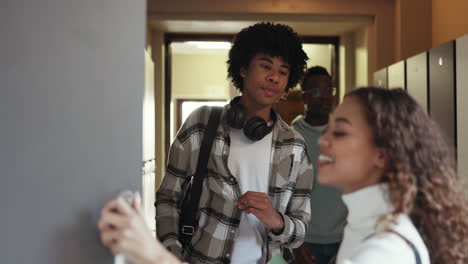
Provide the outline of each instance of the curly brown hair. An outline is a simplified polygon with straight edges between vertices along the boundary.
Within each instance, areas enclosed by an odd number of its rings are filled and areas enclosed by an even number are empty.
[[[394,211],[386,217],[394,220],[398,214],[408,214],[419,231],[428,248],[432,263],[438,264],[447,263],[468,263],[468,203],[463,182],[457,175],[455,167],[454,150],[450,147],[438,126],[425,112],[410,95],[401,89],[386,89],[371,87],[366,87],[351,91],[347,96],[357,97],[365,109],[367,120],[373,131],[375,144],[384,151],[386,158],[386,167],[381,181],[389,184],[389,197],[394,207]]]

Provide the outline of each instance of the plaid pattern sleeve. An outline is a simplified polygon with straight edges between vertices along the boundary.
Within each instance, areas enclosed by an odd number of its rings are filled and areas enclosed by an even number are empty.
[[[268,236],[272,242],[270,246],[272,256],[279,253],[282,247],[293,248],[299,247],[303,242],[311,214],[310,209],[310,199],[313,180],[313,172],[312,165],[307,155],[304,141],[301,135],[289,127],[284,126],[282,136],[279,136],[275,147],[276,149],[273,166],[274,169],[271,176],[276,179],[274,184],[270,188],[270,197],[272,197],[273,205],[283,217],[285,226],[282,234],[276,234],[269,232]],[[285,157],[285,153],[289,155]]]
[[[196,167],[196,162],[198,158],[198,149],[193,146],[199,146],[203,137],[204,127],[203,122],[198,122],[202,117],[206,116],[207,108],[203,107],[193,111],[181,128],[170,148],[167,167],[165,176],[156,194],[156,217],[157,229],[156,227],[157,236],[168,249],[181,259],[182,255],[182,247],[178,239],[179,227],[180,203],[184,196],[185,191],[189,178],[196,172],[192,169]]]

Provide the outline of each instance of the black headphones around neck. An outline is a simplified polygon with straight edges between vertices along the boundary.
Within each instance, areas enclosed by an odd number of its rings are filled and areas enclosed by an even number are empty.
[[[233,128],[239,129],[243,129],[244,135],[249,139],[253,141],[257,141],[263,138],[272,131],[273,128],[276,121],[276,115],[272,108],[271,112],[272,124],[268,124],[264,119],[256,116],[245,121],[245,108],[240,102],[240,95],[230,101],[226,115],[226,119],[228,124]]]

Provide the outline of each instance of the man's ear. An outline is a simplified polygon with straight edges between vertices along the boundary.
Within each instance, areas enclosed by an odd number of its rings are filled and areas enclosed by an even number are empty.
[[[246,74],[246,69],[243,67],[240,68],[240,73],[239,73],[242,78],[245,78]]]

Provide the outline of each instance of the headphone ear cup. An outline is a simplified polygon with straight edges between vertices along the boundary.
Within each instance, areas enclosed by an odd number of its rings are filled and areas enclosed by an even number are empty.
[[[259,117],[253,117],[246,122],[244,126],[243,131],[246,137],[253,141],[257,141],[260,140],[267,134],[271,131],[268,126],[266,121]]]
[[[239,129],[243,128],[245,121],[245,111],[243,105],[239,104],[231,104],[226,114],[229,125],[233,128]]]

